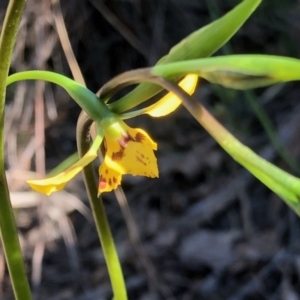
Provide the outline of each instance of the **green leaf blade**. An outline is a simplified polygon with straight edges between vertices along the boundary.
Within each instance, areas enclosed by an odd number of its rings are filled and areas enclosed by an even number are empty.
[[[171,63],[166,65],[159,65],[152,68],[153,75],[169,78],[174,78],[188,74],[196,74],[212,83],[219,84],[225,87],[242,90],[266,86],[276,83],[290,81],[300,80],[300,60],[295,58],[267,55],[230,55],[228,56],[213,57],[184,61]]]
[[[260,5],[261,0],[244,0],[238,5],[222,17],[192,33],[178,44],[173,47],[168,54],[159,60],[158,65],[163,65],[168,63],[206,57],[210,56],[222,47],[239,29],[245,22],[256,8]],[[132,91],[117,101],[109,105],[110,109],[115,113],[119,114],[134,107],[150,98],[162,90],[162,88],[152,84],[142,83]]]

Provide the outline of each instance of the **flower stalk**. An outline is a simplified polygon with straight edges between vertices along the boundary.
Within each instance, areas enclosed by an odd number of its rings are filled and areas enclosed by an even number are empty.
[[[22,71],[9,76],[7,79],[6,84],[7,86],[15,82],[25,80],[41,80],[53,83],[61,87],[66,90],[69,95],[73,98],[82,109],[84,111],[88,114],[91,119],[97,121],[105,118],[112,114],[105,104],[92,92],[84,86],[69,78],[63,75],[54,72],[46,71]]]
[[[98,188],[96,183],[94,170],[92,164],[89,164],[83,168],[83,173],[85,185],[92,210],[95,223],[102,247],[103,252],[107,266],[114,296],[113,299],[120,300],[127,300],[127,292],[124,278],[116,247],[113,238],[101,196],[98,197],[97,192]],[[78,119],[77,128],[77,145],[80,157],[82,157],[90,150],[90,142],[87,138],[89,135],[90,128],[92,121],[83,111]]]
[[[0,202],[0,225],[1,239],[10,276],[15,297],[18,300],[31,300],[32,298],[26,273],[21,249],[18,237],[18,232],[16,227],[14,214],[11,203],[6,178],[4,164],[4,115],[6,88],[6,80],[8,73],[16,37],[22,14],[25,4],[25,0],[10,0],[8,6],[1,32],[0,41],[0,125],[0,193],[1,197]]]
[[[151,69],[141,69],[134,71],[124,73],[114,78],[101,88],[100,92],[100,96],[104,97],[111,96],[122,87],[132,84],[135,84],[141,81],[155,83],[174,93],[177,97],[181,98],[183,104],[191,114],[207,131],[231,157],[248,170],[282,199],[300,216],[300,179],[284,171],[260,157],[247,147],[240,142],[217,121],[209,112],[182,89],[173,82],[162,77],[151,74]],[[265,84],[269,84],[269,80],[282,81],[289,79],[300,80],[300,73],[295,67],[300,64],[300,61],[295,59],[270,57],[266,56],[265,57],[275,63],[275,66],[267,65],[267,71],[263,74],[262,70],[259,70],[258,74],[263,76],[261,78]],[[229,78],[227,84],[241,87],[257,85],[261,87],[261,83],[258,79],[258,75],[245,72],[246,67],[251,68],[251,64],[237,60],[237,64],[242,68],[244,72],[235,72],[245,80],[240,82],[238,78],[229,73]],[[284,67],[285,65],[294,67],[293,72],[288,72]],[[214,61],[213,57],[212,59],[197,60],[205,65],[208,60]],[[260,60],[264,56],[248,56],[248,57]],[[274,70],[276,63],[279,68],[277,76]],[[217,63],[221,62],[223,68],[224,60],[216,58]],[[197,72],[194,65],[189,71]],[[217,76],[220,69],[216,69]],[[220,72],[221,75],[228,74]],[[215,76],[212,78],[216,79],[219,77]],[[235,69],[231,66],[231,71]]]

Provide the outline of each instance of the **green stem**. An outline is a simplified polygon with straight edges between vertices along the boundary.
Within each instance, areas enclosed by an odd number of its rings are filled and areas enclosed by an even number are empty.
[[[269,139],[272,145],[276,150],[279,155],[287,164],[292,170],[299,174],[300,170],[296,162],[291,156],[285,148],[283,144],[279,140],[275,128],[271,120],[268,115],[264,109],[257,100],[254,95],[252,91],[245,91],[244,94],[248,103],[251,107],[255,114],[258,120],[261,124]],[[206,4],[207,6],[212,20],[219,18],[220,12],[218,6],[215,0],[206,0]],[[229,42],[224,45],[221,51],[223,55],[230,55],[234,54],[233,50]],[[221,95],[220,92],[223,93],[222,98],[224,98],[224,91],[220,91],[220,87],[216,85],[212,87],[219,91],[217,91],[219,96]],[[228,94],[228,89],[226,93]]]
[[[11,0],[8,6],[3,25],[0,38],[0,122],[0,193],[1,197],[0,202],[0,224],[1,238],[5,256],[8,267],[14,293],[16,300],[28,300],[32,299],[28,281],[26,274],[21,248],[19,243],[18,234],[15,222],[14,213],[12,208],[5,174],[4,159],[4,113],[6,89],[6,80],[8,73],[13,49],[22,14],[25,4],[25,0]]]
[[[300,179],[291,175],[275,166],[257,155],[250,149],[242,144],[221,125],[209,112],[183,90],[173,82],[160,77],[151,75],[151,69],[141,69],[124,73],[114,78],[102,87],[98,94],[105,98],[111,95],[127,85],[131,84],[135,84],[141,81],[155,83],[174,93],[181,99],[183,104],[192,115],[210,134],[220,145],[220,146],[238,162],[247,169],[280,197],[300,216]]]
[[[208,132],[230,156],[247,169],[262,182],[281,198],[300,216],[300,179],[291,175],[260,157],[247,147],[240,142],[210,114],[207,110],[191,97],[183,90],[172,82],[158,77],[158,82],[170,91],[174,93],[182,99],[184,105],[191,114]]]
[[[236,32],[244,23],[261,2],[261,0],[243,0],[235,7],[219,19],[195,31],[174,46],[172,48],[168,54],[160,59],[157,65],[167,64],[178,61],[183,61],[192,59],[209,57],[224,45]],[[162,89],[158,86],[143,83],[121,98],[109,105],[112,111],[118,114],[135,107],[139,104],[145,101],[159,92]]]
[[[112,114],[105,104],[92,92],[84,86],[69,78],[63,75],[54,72],[46,71],[35,70],[33,71],[29,71],[19,72],[8,77],[6,82],[7,86],[15,82],[23,80],[42,80],[56,84],[60,86],[66,90],[69,94],[77,103],[89,116],[93,120],[97,121],[102,119]]]
[[[109,274],[115,300],[127,300],[127,294],[126,287],[121,266],[108,221],[103,203],[102,198],[97,196],[98,187],[95,180],[94,171],[92,164],[90,164],[83,169],[84,180],[93,214],[97,230],[101,243]],[[77,141],[79,156],[82,157],[87,152],[90,147],[89,139],[88,141],[87,138],[92,121],[87,116],[83,111],[78,119],[77,128]]]

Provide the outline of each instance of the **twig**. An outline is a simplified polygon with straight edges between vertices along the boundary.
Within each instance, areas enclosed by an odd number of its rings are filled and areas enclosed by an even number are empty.
[[[148,58],[148,51],[144,44],[135,36],[119,18],[114,14],[109,9],[104,3],[103,1],[93,0],[89,0],[91,3],[102,15],[127,41],[130,45],[134,48],[146,58]]]
[[[62,14],[59,0],[50,0],[52,1],[53,13],[57,31],[64,52],[73,76],[76,81],[84,85],[85,85],[85,82],[80,69],[78,63],[76,59],[70,42]]]

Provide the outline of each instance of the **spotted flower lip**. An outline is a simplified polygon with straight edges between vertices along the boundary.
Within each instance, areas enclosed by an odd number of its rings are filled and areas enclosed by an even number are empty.
[[[110,135],[105,135],[106,148],[107,148],[103,162],[99,168],[99,172],[100,178],[98,190],[99,193],[108,192],[116,188],[120,184],[122,175],[129,174],[136,176],[158,177],[158,172],[157,161],[155,156],[153,150],[157,150],[157,145],[146,132],[138,128],[132,128],[123,123],[125,133],[117,139],[112,138]]]
[[[49,195],[56,191],[62,190],[71,179],[75,176],[88,164],[98,157],[98,151],[104,140],[105,150],[104,160],[99,169],[100,176],[98,188],[98,195],[104,192],[109,192],[117,188],[121,183],[122,176],[126,174],[130,174],[134,176],[144,176],[154,178],[159,176],[157,160],[153,151],[157,150],[157,145],[145,131],[139,128],[132,128],[125,124],[121,115],[114,115],[110,111],[108,117],[104,118],[100,121],[96,122],[97,134],[90,149],[81,159],[61,173],[52,177],[41,179],[28,180],[27,183],[36,191]],[[146,113],[154,117],[158,117],[166,115],[175,110],[181,103],[180,99],[172,93],[169,93],[156,103],[138,112],[134,116],[144,113]],[[195,75],[187,75],[180,83],[181,87],[191,95],[194,91],[199,77]]]

